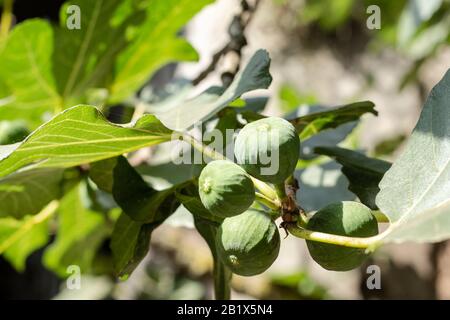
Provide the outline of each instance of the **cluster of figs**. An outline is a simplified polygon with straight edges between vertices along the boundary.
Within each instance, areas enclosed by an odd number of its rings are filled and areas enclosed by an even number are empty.
[[[274,221],[277,215],[271,215],[269,210],[263,210],[261,206],[255,206],[255,195],[254,178],[271,184],[280,185],[293,174],[299,157],[300,141],[294,126],[282,118],[270,117],[247,123],[236,137],[234,150],[237,163],[227,160],[216,160],[209,163],[203,168],[198,181],[200,198],[205,208],[222,221],[216,236],[216,245],[219,258],[233,273],[244,276],[252,276],[263,272],[271,266],[277,257],[280,249],[280,233]],[[307,228],[311,230],[346,236],[365,237],[376,235],[378,231],[378,224],[370,209],[360,203],[346,201],[330,205],[315,213],[308,222]],[[340,271],[350,270],[360,265],[367,256],[363,249],[350,248],[317,242],[307,241],[307,245],[313,259],[326,269]],[[262,170],[274,165],[266,161],[267,155],[277,155],[277,170]]]

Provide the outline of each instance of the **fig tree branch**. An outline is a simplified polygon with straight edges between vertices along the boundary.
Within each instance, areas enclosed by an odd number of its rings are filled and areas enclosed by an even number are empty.
[[[293,223],[286,225],[287,230],[293,235],[300,238],[307,240],[337,245],[347,247],[354,248],[367,249],[371,251],[375,249],[380,243],[382,233],[376,236],[364,238],[356,237],[352,237],[342,236],[308,230],[300,227]]]
[[[297,221],[290,223],[285,223],[284,226],[292,235],[307,240],[338,245],[346,247],[357,248],[372,250],[378,246],[383,233],[373,237],[362,238],[342,236],[314,231],[306,229],[297,225]],[[281,210],[281,201],[278,195],[281,191],[277,191],[268,184],[250,176],[251,177],[256,188],[262,192],[256,194],[257,200],[261,201],[261,202],[270,200],[271,203],[267,202],[268,206],[276,205],[277,201],[280,204],[277,210]],[[181,138],[203,154],[215,160],[227,160],[225,156],[199,141],[187,133],[179,133]],[[375,216],[379,219],[384,220],[386,217],[379,212]]]
[[[210,64],[191,82],[196,85],[203,81],[211,73],[217,68],[217,64],[222,60],[224,61],[224,70],[221,70],[221,78],[224,87],[229,87],[240,67],[241,61],[242,49],[248,44],[245,35],[245,30],[253,17],[259,4],[260,0],[241,0],[240,7],[240,12],[234,16],[228,28],[229,40],[222,48],[213,55]]]

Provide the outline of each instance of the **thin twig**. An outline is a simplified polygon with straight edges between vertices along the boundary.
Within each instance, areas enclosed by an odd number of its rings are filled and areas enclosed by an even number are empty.
[[[218,63],[222,60],[227,61],[225,70],[221,70],[221,78],[224,87],[229,87],[240,67],[241,61],[241,50],[248,44],[244,33],[246,28],[252,19],[260,1],[261,0],[252,0],[253,4],[251,6],[248,0],[241,0],[241,11],[233,17],[228,29],[228,33],[230,37],[229,42],[213,55],[211,62],[192,82],[194,85],[198,85],[202,81],[217,68]]]
[[[206,78],[209,74],[215,70],[217,64],[224,53],[228,50],[228,42],[225,46],[213,55],[211,62],[192,82],[194,86],[197,85]]]
[[[286,226],[289,232],[293,235],[300,238],[307,240],[342,246],[347,247],[365,249],[372,251],[380,244],[381,234],[371,237],[364,238],[358,237],[350,237],[331,234],[313,231],[302,228],[293,223]]]

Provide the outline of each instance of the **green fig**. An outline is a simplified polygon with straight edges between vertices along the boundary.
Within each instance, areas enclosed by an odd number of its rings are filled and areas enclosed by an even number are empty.
[[[239,133],[235,142],[235,155],[238,163],[251,175],[263,181],[276,184],[281,183],[289,177],[295,169],[299,157],[300,147],[300,141],[297,133],[293,125],[287,121],[281,118],[272,117],[258,120],[247,124]]]
[[[248,209],[255,199],[255,192],[253,182],[244,169],[232,162],[227,160],[217,160],[209,163],[201,172],[199,179],[199,192],[200,198],[204,206],[213,214],[223,218],[234,216],[239,214]]]
[[[280,237],[277,226],[275,224],[267,213],[254,209],[250,209],[239,215],[224,220],[218,231],[216,242],[219,257],[224,264],[229,267],[233,273],[244,276],[250,276],[262,273],[272,265],[278,255],[280,246]]]
[[[344,201],[337,203],[331,204],[315,213],[306,226],[309,230],[350,237],[370,237],[378,234],[378,226],[376,218],[372,215],[371,210],[360,202]],[[354,269],[361,265],[368,256],[365,252],[365,249],[352,248],[312,241],[307,241],[307,246],[313,259],[324,268],[328,270],[339,271],[346,271]]]

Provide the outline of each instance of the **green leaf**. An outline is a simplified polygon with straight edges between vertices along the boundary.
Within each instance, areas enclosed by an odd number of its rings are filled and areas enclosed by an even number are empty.
[[[147,254],[150,246],[150,240],[152,232],[168,218],[175,210],[178,204],[178,202],[174,198],[169,208],[159,209],[157,214],[150,223],[144,223],[133,220],[127,214],[122,213],[115,225],[112,235],[110,245],[113,254],[114,270],[119,277],[126,278],[129,276]]]
[[[7,89],[7,92],[3,93],[3,103],[0,107],[0,120],[21,119],[27,120],[32,127],[39,125],[44,119],[45,113],[61,106],[61,100],[57,91],[55,81],[52,75],[52,65],[51,56],[53,49],[53,32],[51,27],[48,22],[38,19],[33,19],[22,23],[15,27],[7,39],[3,50],[0,54],[0,80]]]
[[[349,185],[348,189],[358,196],[362,203],[374,210],[378,208],[375,203],[376,196],[380,190],[378,186],[385,173],[392,166],[389,162],[378,159],[368,157],[361,153],[351,150],[335,147],[318,147],[314,149],[315,153],[329,156],[333,158],[342,165],[342,173],[346,176],[349,181]]]
[[[245,93],[252,90],[269,88],[272,78],[269,72],[270,60],[267,51],[262,50],[258,50],[253,56],[245,69],[238,73],[236,77],[229,87],[222,93],[222,89],[215,87],[210,88],[203,93],[177,106],[166,111],[158,111],[155,114],[162,123],[170,129],[183,131],[189,128],[198,122],[207,120]]]
[[[140,28],[135,40],[127,49],[121,52],[115,65],[115,75],[113,84],[111,88],[112,97],[111,101],[119,101],[128,97],[143,85],[155,71],[165,64],[169,62],[181,60],[197,60],[197,54],[193,48],[184,40],[177,37],[177,34],[184,25],[202,8],[206,5],[213,2],[213,0],[198,0],[194,1],[186,0],[167,0],[163,1],[151,1],[147,6],[147,17],[145,22]]]
[[[92,163],[89,172],[89,176],[99,189],[106,192],[111,193],[113,192],[114,174],[114,169],[117,164],[117,158],[111,158]]]
[[[408,233],[410,237],[415,234],[415,241],[434,241],[446,238],[450,229],[450,221],[448,217],[450,212],[448,203],[450,199],[450,73],[448,70],[444,77],[433,89],[428,97],[419,120],[408,142],[404,152],[384,176],[380,184],[380,192],[377,197],[376,202],[381,211],[388,216],[392,223],[389,229],[385,234],[385,241],[403,241],[409,237],[401,236]],[[396,236],[396,229],[401,230],[400,235]],[[407,231],[412,224],[414,231]],[[416,221],[421,221],[421,225],[416,225]]]
[[[266,107],[268,103],[270,98],[267,96],[257,96],[255,97],[250,97],[243,99],[241,99],[245,102],[245,106],[235,110],[239,113],[241,113],[245,111],[262,112]]]
[[[92,106],[80,105],[67,110],[58,115],[35,131],[11,153],[7,157],[0,161],[0,177],[7,175],[27,165],[34,164],[33,167],[70,167],[113,157],[145,147],[168,141],[171,137],[171,132],[163,127],[153,115],[147,115],[140,119],[133,128],[113,124],[107,121],[101,112]]]
[[[397,224],[395,226],[388,230],[386,235],[383,239],[384,242],[389,242],[400,243],[408,241],[417,242],[440,242],[450,238],[450,201],[447,202],[422,212],[413,218]]]
[[[229,133],[230,132],[226,130],[233,130],[233,132],[239,128],[243,128],[238,119],[238,114],[235,109],[228,107],[219,112],[218,116],[219,118],[217,123],[214,129],[221,133],[218,135],[214,134],[210,142],[210,143],[214,144],[214,147],[219,150],[224,150],[221,152],[226,153],[227,149],[227,146],[233,144],[232,137],[228,137]],[[217,137],[218,136],[222,137],[222,144],[218,145],[219,141],[216,141]]]
[[[118,276],[125,278],[134,270],[147,253],[149,248],[151,233],[171,215],[179,205],[179,201],[175,198],[175,190],[183,185],[160,191],[156,191],[148,186],[123,156],[117,159],[117,164],[114,169],[114,175],[113,194],[116,201],[123,211],[116,224],[113,231],[110,246],[113,253],[114,268]]]
[[[79,99],[85,95],[88,88],[107,87],[107,82],[112,73],[116,56],[127,45],[126,32],[127,28],[139,22],[143,16],[139,11],[132,8],[132,1],[128,0],[76,0],[66,2],[61,9],[61,25],[54,28],[54,43],[55,49],[53,53],[54,75],[60,96],[64,99],[66,104],[68,100],[71,105],[82,102],[86,103],[86,99]],[[80,28],[69,29],[66,25],[71,17],[67,15],[67,8],[72,5],[80,7]]]
[[[0,179],[0,216],[11,216],[17,219],[23,218],[26,215],[33,215],[41,211],[41,209],[54,199],[58,199],[61,195],[61,185],[65,170],[56,168],[57,169],[42,169],[19,172],[15,173],[4,178]]]
[[[130,96],[142,86],[158,68],[171,61],[186,60],[195,60],[198,54],[186,41],[176,37],[182,26],[198,11],[213,0],[187,1],[172,0],[162,1],[136,0],[73,0],[65,3],[61,9],[60,26],[52,26],[48,21],[35,19],[18,24],[9,35],[0,55],[0,120],[20,118],[26,120],[33,129],[47,119],[51,113],[65,109],[69,106],[81,103],[93,103],[92,92],[108,92],[100,101],[114,103],[119,102]],[[80,8],[80,28],[69,28],[67,24],[77,13],[67,13],[67,8],[73,4]]]
[[[327,111],[319,112],[299,117],[290,121],[296,128],[301,140],[305,140],[324,130],[335,128],[343,124],[350,122],[357,121],[360,117],[366,113],[378,114],[373,103],[369,101],[363,101],[346,105]]]
[[[355,198],[354,194],[348,191],[348,181],[341,171],[342,166],[334,161],[330,161],[325,163],[312,164],[301,170],[296,170],[294,173],[296,179],[301,187],[301,191],[297,193],[296,201],[308,212],[320,210],[322,208],[332,203],[347,200],[352,202]]]
[[[136,169],[143,177],[146,182],[155,189],[160,190],[165,189],[184,182],[190,180],[195,177],[194,170],[195,165],[186,163],[177,164],[169,160],[169,162],[165,162],[156,164],[145,164],[139,165]],[[170,152],[170,149],[166,149],[162,150],[158,149],[156,152],[160,154],[166,152],[164,151]],[[170,143],[163,147],[167,147],[170,148]]]
[[[263,115],[257,112],[256,112],[249,110],[248,111],[244,111],[241,113],[243,118],[249,123],[250,122],[256,121],[267,117]]]
[[[0,219],[0,255],[2,255],[19,271],[23,271],[25,268],[25,263],[27,258],[31,253],[45,245],[49,239],[48,220],[55,212],[58,206],[58,202],[53,201],[42,210],[39,214],[19,220],[9,217]]]
[[[55,242],[46,250],[43,259],[45,265],[62,277],[68,276],[67,271],[68,266],[73,265],[78,265],[83,273],[87,273],[91,271],[93,261],[98,249],[108,234],[108,231],[103,214],[98,212],[93,211],[87,208],[86,199],[87,199],[85,183],[79,183],[70,188],[60,202],[60,206],[58,210],[58,231]]]
[[[110,245],[113,255],[114,269],[118,277],[127,278],[147,254],[150,246],[150,241],[151,233],[154,228],[148,227],[144,224],[133,220],[126,214],[122,213],[115,225],[112,235]]]
[[[129,217],[136,221],[149,223],[153,222],[159,210],[172,206],[175,191],[178,186],[173,187],[162,191],[158,191],[150,187],[137,172],[128,162],[124,157],[118,157],[113,176],[114,178],[112,193],[116,202]]]
[[[214,215],[208,210],[204,207],[200,199],[198,192],[197,186],[191,185],[185,188],[179,192],[176,193],[176,197],[191,214],[201,219],[206,220],[220,224],[223,220],[223,219]]]

